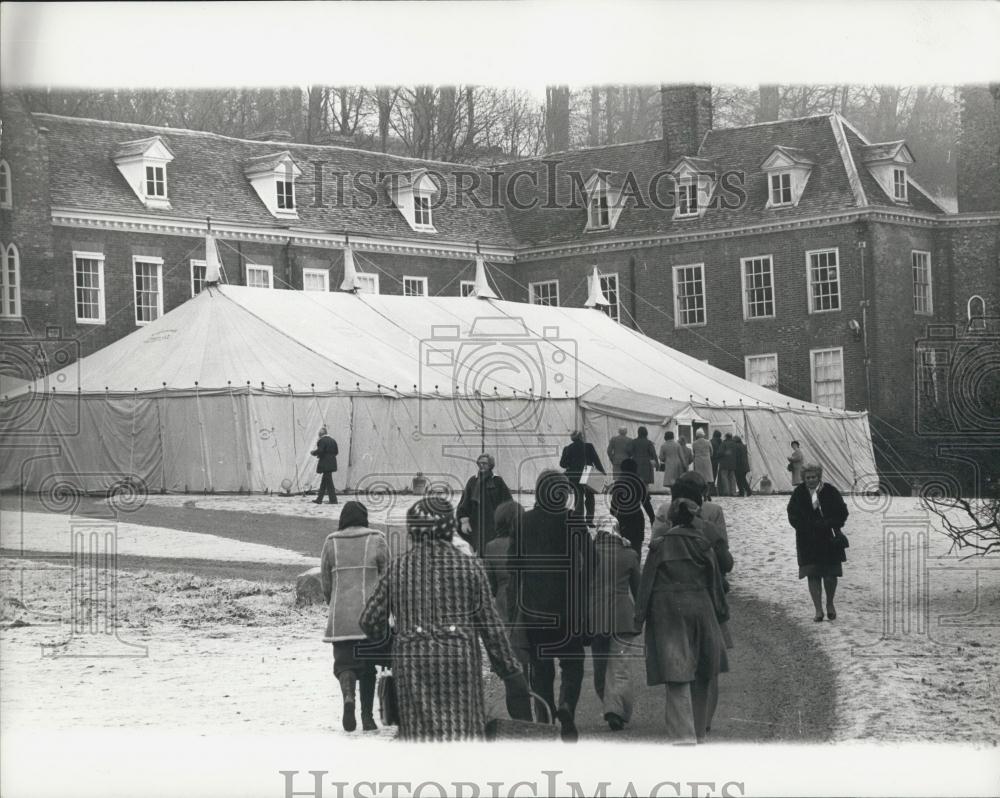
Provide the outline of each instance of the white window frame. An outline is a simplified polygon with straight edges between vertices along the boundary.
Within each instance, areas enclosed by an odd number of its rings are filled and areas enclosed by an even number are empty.
[[[676,214],[676,218],[693,218],[700,216],[699,207],[699,182],[697,177],[687,177],[677,181],[678,200]]]
[[[403,275],[403,292],[404,296],[428,296],[428,277],[407,276]],[[422,292],[417,294],[408,293],[407,288],[407,281],[420,283],[422,287]]]
[[[329,292],[329,270],[318,268],[303,268],[302,273],[303,291],[314,292]],[[306,288],[306,276],[314,277],[318,277],[322,278],[323,288]]]
[[[893,197],[895,201],[908,202],[907,175],[907,169],[895,165],[892,169],[892,177]],[[902,175],[902,181],[897,181],[897,175]],[[902,189],[901,193],[898,189]]]
[[[778,391],[779,382],[778,353],[763,353],[761,354],[745,356],[745,379],[753,383],[772,390]],[[751,379],[751,361],[761,361],[766,359],[773,360],[774,366],[773,372],[775,378],[773,386],[763,383]]]
[[[459,296],[464,298],[472,295],[475,289],[475,281],[471,280],[461,280],[459,284],[460,291]]]
[[[806,251],[807,280],[807,305],[809,314],[840,312],[843,308],[841,282],[841,265],[839,255],[839,247],[828,248]],[[828,254],[834,252],[836,260],[836,285],[837,307],[815,309],[813,303],[813,279],[812,256],[817,255]]]
[[[358,293],[367,293],[377,295],[380,293],[379,274],[375,273],[358,272],[356,275],[357,282],[364,282],[371,281],[372,291],[364,291],[360,285],[356,288]]]
[[[258,270],[264,272],[268,275],[268,285],[264,288],[273,289],[273,266],[265,264],[247,263],[246,266],[246,272],[245,283],[247,287],[253,287],[260,288],[260,286],[251,286],[250,277],[251,270]]]
[[[588,227],[592,230],[606,230],[611,228],[611,211],[607,188],[603,181],[599,181],[592,192],[588,206]]]
[[[538,291],[541,286],[554,286],[554,292],[555,304],[550,306],[559,306],[559,282],[558,279],[529,282],[529,304],[548,304],[539,301]]]
[[[814,404],[821,404],[818,396],[816,374],[817,368],[816,363],[817,355],[833,352],[837,352],[840,360],[840,392],[843,403],[839,409],[844,409],[846,405],[846,372],[843,355],[843,347],[825,347],[827,348],[811,349],[809,353],[810,357],[810,373],[811,399]],[[822,405],[830,407],[838,407],[835,405]]]
[[[934,312],[933,307],[932,268],[931,255],[929,251],[911,250],[911,268],[913,280],[913,309],[915,314],[932,316]],[[920,297],[917,292],[918,284],[917,280],[918,270],[917,260],[921,257],[925,260],[920,269],[926,266],[926,297]],[[925,300],[925,307],[920,307],[920,300]]]
[[[418,229],[433,229],[432,210],[432,198],[428,195],[414,192],[413,197],[414,227]],[[426,221],[420,219],[425,215]]]
[[[12,176],[10,166],[6,160],[0,160],[0,192],[2,192],[2,196],[0,196],[0,209],[12,209],[13,200],[12,197]]]
[[[702,327],[707,325],[707,294],[705,276],[705,263],[684,264],[675,265],[672,269],[673,298],[674,312],[674,328]],[[703,320],[690,323],[682,323],[682,314],[680,304],[680,298],[678,290],[678,274],[681,269],[700,268],[700,276]]]
[[[203,259],[190,259],[190,278],[191,296],[192,298],[198,295],[204,289],[205,283],[205,278],[201,278],[201,290],[196,290],[196,286],[198,281],[195,273],[197,268],[203,268],[207,270],[207,262]]]
[[[783,170],[785,171],[774,172],[769,175],[770,203],[770,207],[782,207],[794,205],[793,176],[791,170]],[[787,189],[788,200],[781,199]],[[787,179],[787,186],[781,184]]]
[[[609,296],[609,289],[605,287],[604,281],[614,279],[614,302],[602,307],[610,318],[617,323],[621,323],[621,310],[620,281],[618,273],[603,273],[599,272],[600,288],[605,297]]]
[[[168,198],[167,179],[167,171],[166,164],[146,163],[144,167],[145,176],[143,182],[144,193],[147,198],[158,200],[165,200]],[[151,181],[155,189],[158,183],[162,183],[162,193],[150,192],[149,189]],[[156,170],[160,170],[162,174],[162,180],[157,180],[156,175]],[[149,179],[149,170],[153,170],[153,180]]]
[[[18,248],[13,242],[5,246],[0,242],[0,289],[3,293],[0,297],[0,318],[18,318],[22,317],[21,300],[21,280]],[[13,262],[14,281],[12,286],[9,279],[9,259]],[[13,287],[13,307],[9,313],[8,309],[9,299],[8,295]]]
[[[105,257],[103,253],[80,251],[72,251],[72,269],[74,292],[74,311],[75,319],[78,324],[85,324],[102,325],[106,323],[104,268]],[[77,260],[89,260],[96,261],[98,267],[97,271],[98,285],[96,289],[98,293],[98,318],[81,318],[78,313],[79,302],[77,292],[79,288],[77,281]],[[95,290],[89,288],[85,290]]]
[[[144,326],[164,316],[163,258],[150,256],[133,256],[132,263],[133,289],[133,305],[135,322],[137,326]],[[141,321],[139,317],[138,290],[138,282],[136,271],[139,264],[156,266],[156,318]]]
[[[776,317],[776,306],[774,272],[773,258],[771,254],[741,258],[741,271],[743,287],[742,295],[743,309],[743,318],[747,321],[755,321],[761,319],[772,319]],[[749,294],[751,289],[747,267],[750,263],[767,260],[768,265],[769,285],[771,314],[750,315],[751,304]],[[759,287],[754,290],[761,290]]]
[[[295,184],[294,177],[285,178],[281,176],[275,176],[276,207],[279,211],[288,212],[296,212],[295,191]],[[288,185],[288,197],[287,201],[291,204],[284,204],[286,200],[281,188],[282,184]]]
[[[986,315],[986,306],[985,299],[979,294],[970,296],[967,302],[967,321],[970,322],[977,319],[985,319]],[[973,300],[978,300],[979,303],[982,310],[982,314],[973,316],[972,310]]]

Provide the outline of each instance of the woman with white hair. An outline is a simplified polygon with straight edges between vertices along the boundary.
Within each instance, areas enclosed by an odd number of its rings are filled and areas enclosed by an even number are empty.
[[[512,500],[511,492],[502,478],[494,474],[495,460],[491,454],[483,453],[477,459],[477,474],[470,478],[467,482],[456,511],[460,534],[469,542],[476,553],[483,557],[487,545],[495,536],[494,518],[496,509],[502,504]]]
[[[839,577],[843,575],[842,564],[846,559],[847,540],[841,531],[849,514],[848,509],[839,491],[833,486],[823,482],[823,471],[821,465],[807,464],[802,468],[803,482],[795,487],[788,503],[787,512],[789,523],[796,531],[796,548],[800,579],[806,578],[815,610],[814,621],[821,622],[824,618],[822,598],[824,589],[826,593],[826,615],[832,622],[837,616],[834,600]]]

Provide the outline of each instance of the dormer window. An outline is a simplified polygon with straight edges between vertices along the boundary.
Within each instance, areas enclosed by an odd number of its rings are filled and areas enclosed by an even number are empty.
[[[861,161],[865,164],[890,200],[897,203],[908,203],[908,166],[916,162],[904,140],[886,143],[868,144],[860,148]]]
[[[590,231],[607,230],[614,230],[624,205],[621,199],[621,191],[611,184],[612,172],[595,172],[583,187],[587,210],[587,223],[586,230]]]
[[[150,165],[146,167],[146,196],[150,198],[166,198],[166,189],[165,168],[162,166],[152,166]]]
[[[776,206],[792,204],[792,192],[791,187],[792,177],[791,172],[782,172],[770,174],[771,192],[771,205]]]
[[[298,219],[294,196],[294,182],[303,173],[288,151],[256,157],[246,163],[244,172],[254,190],[272,215],[277,218]]]
[[[766,208],[796,207],[802,196],[815,162],[803,151],[797,148],[776,145],[760,167],[767,177],[768,190]]]
[[[158,209],[171,209],[168,194],[167,165],[174,159],[174,155],[164,139],[160,135],[149,138],[124,142],[117,146],[112,156],[114,163],[137,197],[147,208]]]
[[[676,189],[676,205],[674,219],[694,218],[701,217],[710,206],[717,183],[716,177],[717,169],[714,162],[705,158],[683,157],[669,171],[674,177]]]
[[[392,201],[413,231],[435,233],[432,216],[433,206],[433,198],[439,190],[437,185],[426,169],[418,169],[411,172],[389,173],[384,177],[382,182]]]
[[[899,201],[907,202],[907,183],[906,170],[902,168],[893,168],[893,198]]]

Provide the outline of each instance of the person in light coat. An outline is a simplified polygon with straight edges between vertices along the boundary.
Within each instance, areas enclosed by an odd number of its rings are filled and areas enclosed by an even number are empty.
[[[614,479],[620,476],[621,463],[630,455],[633,442],[628,436],[626,427],[619,427],[618,434],[610,439],[607,449],[607,454],[612,465]]]
[[[712,446],[706,437],[704,430],[699,429],[695,435],[695,440],[692,445],[694,461],[694,471],[700,474],[707,483],[712,482],[714,478],[712,459]]]
[[[346,732],[356,729],[355,705],[356,685],[360,682],[362,724],[365,731],[377,729],[372,712],[376,682],[375,664],[385,664],[387,651],[364,645],[367,637],[358,623],[366,602],[389,565],[389,548],[385,537],[380,531],[369,528],[367,510],[359,501],[348,501],[341,512],[338,530],[329,534],[325,540],[321,555],[321,585],[329,607],[324,641],[333,644],[334,673],[340,684],[343,701],[342,723]]]
[[[682,474],[687,471],[691,461],[686,448],[681,446],[679,442],[674,439],[673,431],[666,431],[665,439],[659,450],[659,458],[660,466],[663,471],[663,487],[669,487]]]
[[[798,485],[804,480],[802,474],[804,462],[804,456],[800,448],[800,444],[796,439],[791,442],[792,453],[787,457],[789,464],[790,477],[793,487]]]

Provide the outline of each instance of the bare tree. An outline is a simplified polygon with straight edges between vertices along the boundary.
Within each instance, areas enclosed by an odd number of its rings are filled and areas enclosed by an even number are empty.
[[[927,496],[922,497],[922,504],[940,519],[945,534],[952,542],[954,550],[967,551],[970,556],[985,556],[995,551],[1000,551],[1000,482],[994,482],[991,487],[991,495],[975,499]]]
[[[546,90],[545,121],[546,151],[555,152],[567,150],[569,146],[570,118],[570,94],[568,86],[549,86]]]

